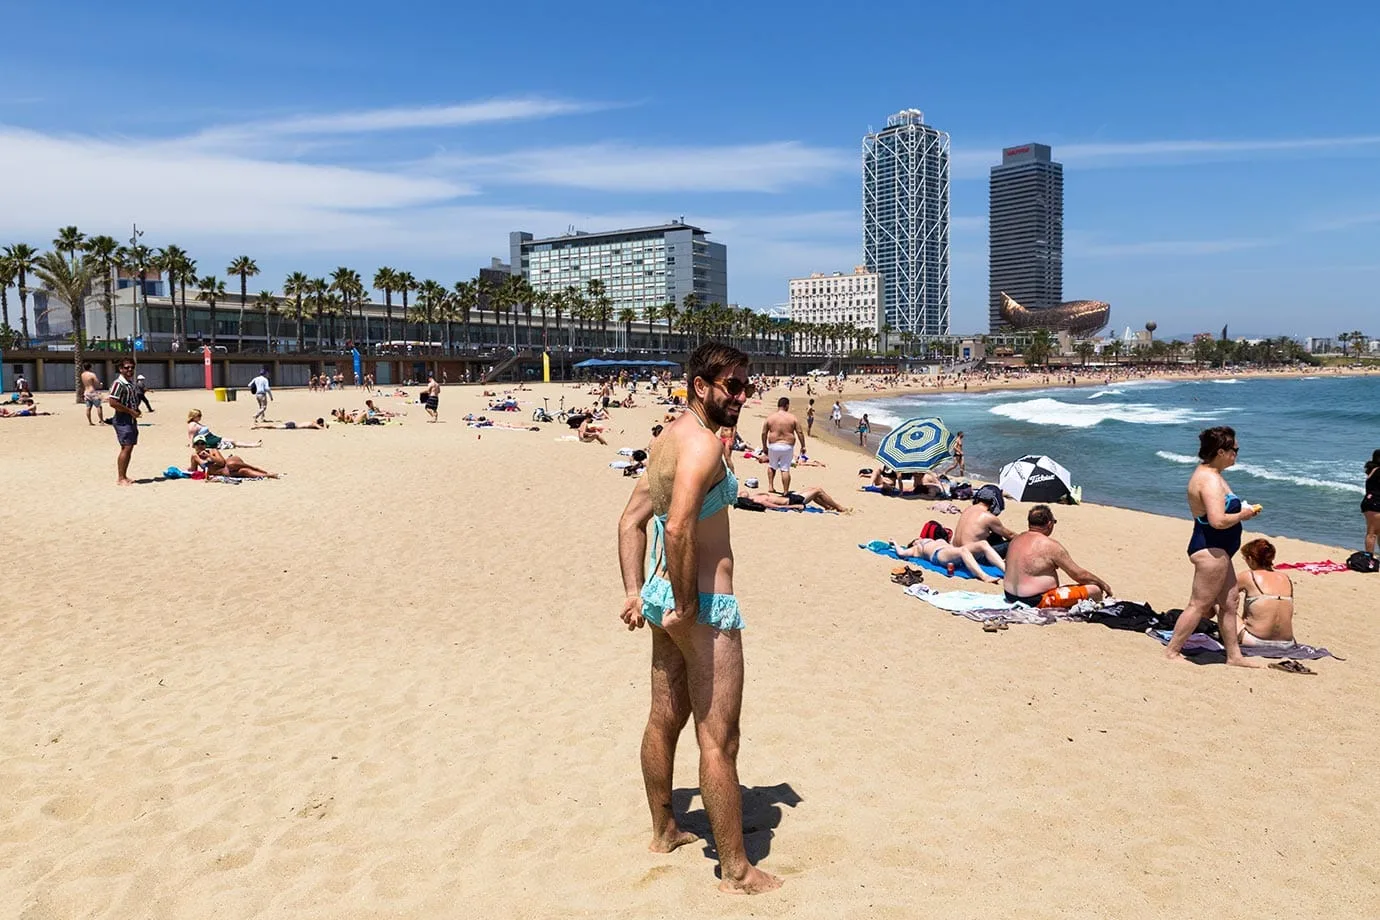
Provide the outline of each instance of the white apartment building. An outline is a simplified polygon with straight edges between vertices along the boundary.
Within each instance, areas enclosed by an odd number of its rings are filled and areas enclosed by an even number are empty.
[[[818,324],[846,324],[875,333],[880,332],[885,311],[881,275],[858,265],[851,273],[814,273],[805,278],[791,279],[789,283],[789,313],[791,321]]]

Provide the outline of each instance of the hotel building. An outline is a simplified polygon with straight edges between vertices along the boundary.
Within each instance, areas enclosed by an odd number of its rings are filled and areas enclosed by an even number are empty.
[[[881,274],[885,321],[897,332],[908,332],[920,338],[950,333],[950,226],[949,135],[925,124],[922,111],[910,108],[889,117],[885,130],[867,134],[863,142],[863,203],[864,259],[867,270]]]
[[[1053,308],[1062,302],[1063,165],[1051,160],[1051,147],[1032,143],[1003,149],[1001,165],[991,167],[989,185],[989,333],[1003,332],[1009,326],[1001,314],[1003,292],[1031,311]]]
[[[726,245],[708,241],[707,231],[676,220],[663,225],[592,233],[576,231],[564,236],[536,239],[529,233],[517,231],[510,234],[510,263],[512,271],[524,275],[535,290],[555,293],[573,285],[584,293],[590,280],[600,279],[615,311],[631,306],[641,317],[648,306],[656,308],[673,301],[680,308],[686,296],[693,293],[701,305],[728,303]]]
[[[852,273],[813,273],[808,277],[789,280],[789,317],[791,321],[825,325],[845,324],[877,334],[882,328],[884,313],[884,296],[881,276],[863,266],[857,266]]]

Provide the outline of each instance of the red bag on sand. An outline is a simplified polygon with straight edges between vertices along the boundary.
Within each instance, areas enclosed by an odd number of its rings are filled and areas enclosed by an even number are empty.
[[[949,529],[945,527],[937,520],[929,520],[922,528],[919,535],[919,539],[941,539],[947,541],[951,539],[952,533]]]

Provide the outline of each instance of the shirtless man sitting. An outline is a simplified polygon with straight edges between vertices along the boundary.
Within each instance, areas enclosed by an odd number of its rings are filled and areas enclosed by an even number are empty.
[[[781,397],[778,401],[778,409],[764,420],[762,431],[762,452],[768,459],[768,490],[776,492],[776,472],[782,473],[782,493],[789,492],[791,483],[791,465],[794,458],[794,447],[798,440],[803,455],[806,447],[804,433],[798,420],[789,410],[789,398]]]
[[[1094,574],[1075,563],[1064,546],[1050,536],[1056,522],[1049,505],[1039,504],[1031,508],[1028,514],[1028,530],[1012,539],[1006,555],[1006,570],[1003,584],[1007,601],[1024,603],[1031,607],[1050,608],[1070,608],[1085,598],[1098,602],[1113,594],[1107,583]],[[1078,583],[1060,587],[1058,571],[1062,570]]]
[[[1014,537],[1014,533],[1001,522],[996,505],[1001,500],[990,493],[982,493],[973,497],[971,506],[963,510],[954,527],[953,543],[962,545],[978,541],[986,541],[1000,554],[1004,553],[1008,542]]]

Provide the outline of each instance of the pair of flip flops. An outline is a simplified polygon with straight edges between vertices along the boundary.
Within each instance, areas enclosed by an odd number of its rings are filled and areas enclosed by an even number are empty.
[[[1004,618],[1003,619],[989,620],[984,622],[982,627],[984,632],[994,633],[1008,629],[1009,625]]]
[[[907,587],[923,582],[923,570],[912,566],[900,566],[892,569],[891,574],[891,582]]]
[[[1317,672],[1298,661],[1290,659],[1273,662],[1267,667],[1293,674],[1308,675],[1315,675]]]

